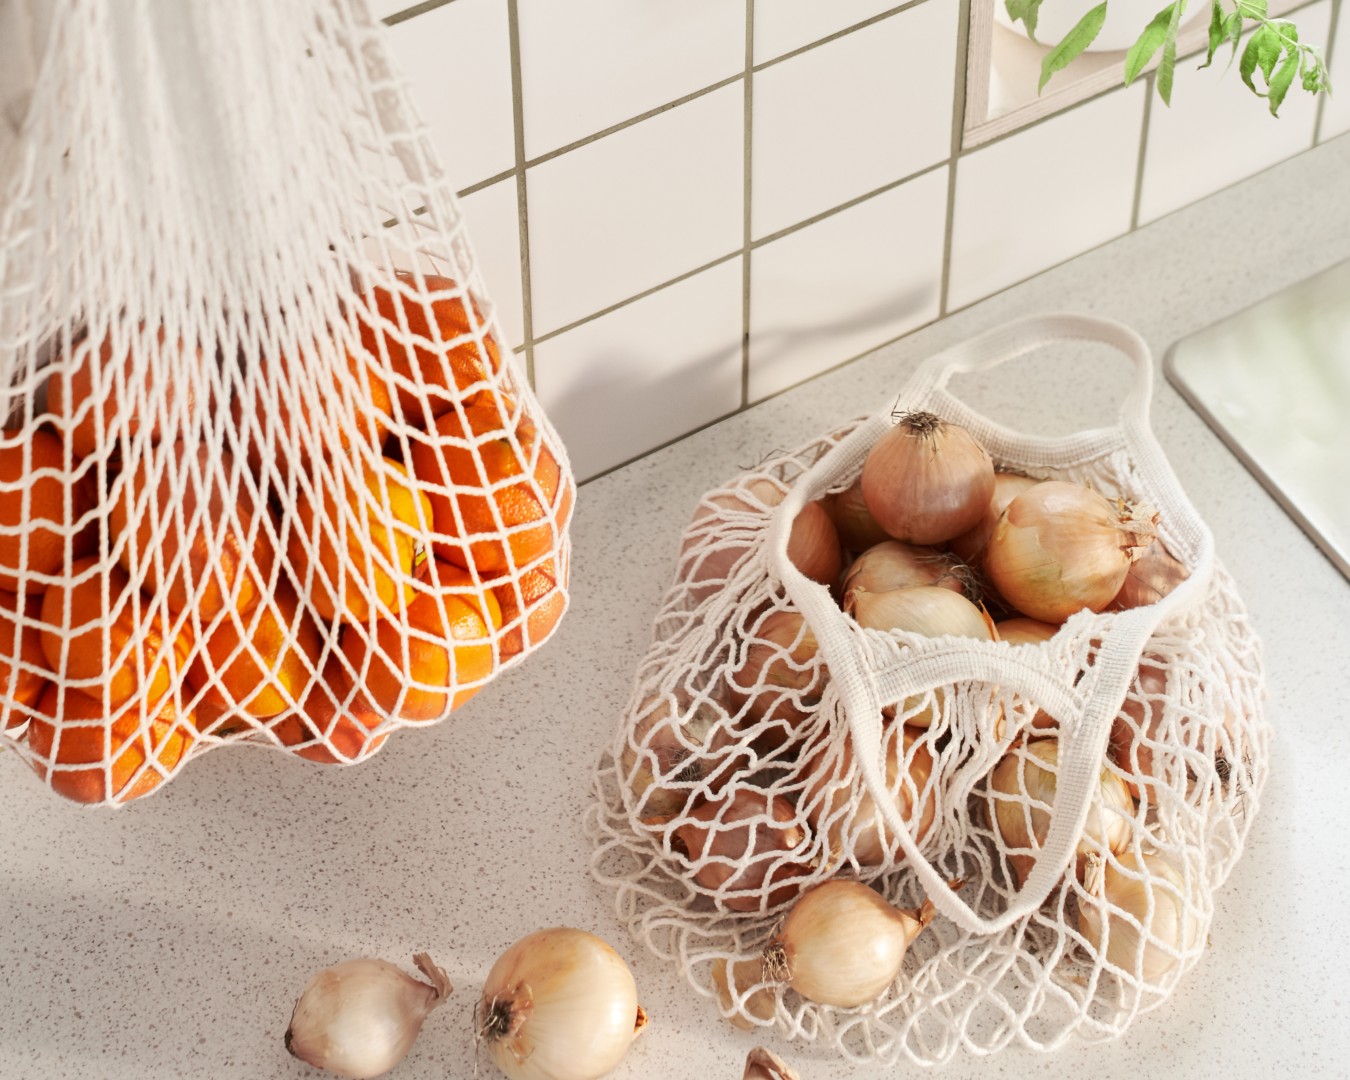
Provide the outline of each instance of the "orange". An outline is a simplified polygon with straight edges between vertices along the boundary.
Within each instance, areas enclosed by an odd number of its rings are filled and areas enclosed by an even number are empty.
[[[261,370],[254,392],[247,440],[249,465],[260,477],[264,461],[274,466],[285,481],[292,461],[314,456],[315,449],[323,456],[361,446],[378,448],[386,436],[393,405],[384,375],[373,362],[344,353],[348,387],[353,401],[349,411],[343,390],[336,384],[342,379],[336,370],[314,371],[317,387],[313,390],[291,383],[289,370],[292,360],[284,355],[268,361]],[[247,393],[241,385],[230,404],[235,430],[242,429]],[[325,354],[316,349],[302,361],[307,366],[322,362]]]
[[[501,612],[491,593],[459,592],[453,587],[419,595],[405,610],[406,624],[383,619],[376,622],[372,653],[366,627],[348,627],[343,634],[342,650],[352,668],[364,679],[364,687],[375,707],[410,721],[435,720],[472,697],[495,669],[491,638],[501,624]],[[452,568],[442,564],[438,568],[442,585],[456,581]],[[405,661],[403,647],[406,634],[407,654]]]
[[[48,664],[40,643],[39,629],[31,625],[21,627],[18,620],[19,598],[13,593],[0,589],[0,694],[7,700],[4,709],[8,715],[8,723],[0,724],[0,728],[17,726],[26,720],[23,710],[34,708],[48,684]],[[28,596],[23,601],[23,613],[30,622],[39,619],[42,602],[41,596]]]
[[[139,696],[155,702],[163,698],[184,670],[193,643],[186,629],[176,634],[169,649],[163,649],[168,629],[148,598],[135,589],[125,571],[115,563],[105,570],[110,601],[106,609],[103,602],[103,579],[96,556],[77,560],[69,569],[69,580],[49,587],[44,597],[40,617],[47,626],[40,631],[41,648],[52,671],[65,679],[90,683],[85,693],[105,699],[114,709]],[[62,633],[68,633],[66,656],[62,657]],[[112,666],[105,668],[105,651]]]
[[[149,793],[181,766],[193,742],[192,716],[178,716],[171,698],[166,701],[142,723],[138,702],[124,707],[110,718],[101,703],[76,690],[67,690],[63,700],[59,687],[50,685],[33,712],[27,738],[30,749],[43,760],[33,760],[33,768],[58,794],[81,803],[126,802]]]
[[[131,345],[120,361],[120,373],[114,363],[112,335],[96,346],[88,337],[76,344],[72,361],[53,374],[48,384],[48,407],[68,439],[75,454],[83,458],[101,449],[113,454],[119,453],[121,433],[131,440],[148,421],[151,443],[172,432],[160,432],[161,411],[172,408],[184,421],[197,410],[198,397],[208,394],[202,352],[180,340],[168,345],[163,329],[157,334],[164,370],[158,374],[146,368],[138,386],[132,377],[137,356],[150,347],[145,329],[134,331]],[[103,383],[102,419],[99,415],[95,378]],[[145,404],[152,406],[149,417],[145,412]]]
[[[388,736],[372,734],[386,719],[373,708],[364,694],[351,692],[352,684],[334,657],[325,668],[323,677],[312,684],[297,714],[288,715],[272,725],[272,731],[287,749],[305,759],[326,764],[352,763],[378,750]]]
[[[304,491],[299,492],[287,546],[289,562],[301,588],[308,588],[316,611],[326,620],[367,621],[373,611],[395,613],[413,596],[413,578],[418,575],[428,554],[420,522],[429,524],[433,515],[427,497],[408,484],[405,467],[385,457],[379,469],[356,463],[364,477],[360,489],[344,491],[347,515],[341,514],[332,483],[324,483],[320,514]],[[311,577],[311,550],[318,550],[318,560]]]
[[[435,418],[452,409],[454,400],[472,389],[483,390],[503,371],[500,347],[494,337],[486,331],[485,319],[476,301],[471,301],[473,317],[484,343],[482,348],[474,337],[469,314],[463,301],[456,296],[428,299],[411,273],[399,271],[394,276],[412,295],[375,285],[365,297],[365,308],[357,310],[361,342],[371,357],[382,364],[387,353],[389,370],[393,372],[396,396],[405,421],[427,430]],[[425,294],[459,289],[453,279],[424,274]]]
[[[20,575],[53,575],[60,570],[67,557],[67,534],[94,505],[88,472],[75,479],[67,470],[65,447],[59,438],[39,428],[26,437],[17,428],[0,431],[0,589],[18,592]],[[91,535],[87,529],[71,538],[72,560],[87,552]],[[27,593],[43,592],[48,583],[28,576],[23,584]],[[25,464],[26,450],[31,452],[31,463]],[[67,492],[71,501],[69,515],[66,509]],[[23,547],[24,533],[27,538],[27,552]]]
[[[225,619],[208,635],[189,668],[188,681],[203,692],[206,702],[223,709],[234,708],[259,719],[274,716],[300,702],[310,681],[317,676],[324,639],[319,627],[306,611],[301,610],[295,591],[287,580],[279,580],[274,594],[249,613]]]
[[[501,398],[501,413],[494,401],[465,408],[466,429],[457,412],[446,413],[437,420],[434,431],[440,438],[432,444],[415,442],[410,453],[413,472],[426,491],[432,507],[436,555],[463,567],[473,565],[482,576],[496,576],[514,567],[522,567],[548,553],[554,542],[553,521],[561,531],[570,512],[573,491],[571,481],[563,476],[557,460],[533,423],[522,415],[511,434],[503,429],[502,413],[511,413],[510,404]],[[473,441],[475,449],[453,444],[452,440]]]
[[[163,591],[169,608],[176,613],[192,605],[204,623],[230,605],[236,612],[247,612],[257,601],[271,572],[273,553],[268,534],[247,487],[240,478],[237,496],[230,498],[228,484],[234,458],[222,450],[217,471],[210,470],[211,450],[204,446],[196,452],[196,472],[189,467],[187,448],[179,441],[162,462],[143,455],[116,483],[108,522],[115,546],[125,538],[117,556],[122,566],[148,589]],[[172,488],[177,477],[185,481],[181,495],[175,496]],[[151,469],[159,479],[149,493]],[[256,522],[256,531],[251,542],[247,539]]]
[[[503,656],[513,656],[526,648],[539,645],[552,633],[566,606],[566,567],[560,576],[557,567],[563,560],[548,559],[540,566],[520,574],[515,584],[509,581],[494,586],[493,591],[500,605],[506,630],[502,646]]]

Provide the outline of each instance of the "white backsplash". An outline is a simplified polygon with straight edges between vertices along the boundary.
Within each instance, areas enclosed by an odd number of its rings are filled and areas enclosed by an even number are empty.
[[[1118,87],[979,148],[961,151],[959,105],[966,74],[958,0],[686,0],[678,4],[627,0],[371,0],[374,12],[390,21],[390,39],[466,210],[469,231],[506,335],[568,445],[579,477],[589,478],[761,400],[1350,129],[1350,93],[1316,103],[1295,87],[1276,120],[1242,86],[1236,69],[1195,70],[1203,56],[1179,60],[1172,107],[1147,99],[1148,86]],[[1332,18],[1341,0],[1317,0],[1296,12],[1305,39],[1330,45],[1333,83],[1350,84],[1350,18]]]

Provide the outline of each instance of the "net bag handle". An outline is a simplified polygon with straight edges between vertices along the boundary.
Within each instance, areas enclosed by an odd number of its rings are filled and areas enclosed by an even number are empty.
[[[970,641],[941,644],[895,669],[873,648],[866,632],[840,610],[827,588],[803,576],[786,555],[792,523],[804,505],[844,478],[857,474],[873,444],[891,425],[891,409],[865,420],[800,478],[774,512],[764,544],[768,567],[815,635],[837,699],[848,724],[862,778],[927,895],[940,912],[963,930],[978,935],[998,934],[1040,907],[1062,879],[1085,827],[1113,720],[1135,673],[1141,653],[1159,622],[1200,602],[1213,571],[1213,538],[1187,499],[1147,424],[1154,363],[1145,340],[1127,327],[1105,319],[1071,314],[1032,316],[1000,326],[924,361],[900,395],[900,404],[908,408],[930,407],[969,429],[995,457],[1029,458],[1053,467],[1126,447],[1145,487],[1167,514],[1169,528],[1195,556],[1189,577],[1158,603],[1110,615],[1096,662],[1080,686],[1059,685],[1006,650],[984,649]],[[1049,830],[1029,875],[1008,906],[993,918],[974,912],[920,852],[896,805],[887,797],[882,768],[882,698],[878,680],[918,689],[973,678],[995,682],[1036,700],[1061,722],[1060,755]],[[1089,341],[1110,345],[1134,363],[1134,379],[1120,406],[1118,425],[1054,438],[1021,435],[974,412],[945,390],[951,375],[991,369],[1052,342]],[[1069,620],[1100,618],[1084,611]]]

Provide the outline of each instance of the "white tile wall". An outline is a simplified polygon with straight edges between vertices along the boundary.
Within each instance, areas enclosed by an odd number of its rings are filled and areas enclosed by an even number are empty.
[[[743,87],[737,82],[527,170],[527,184],[534,332],[542,335],[741,248],[743,237]]]
[[[541,402],[558,429],[579,479],[587,478],[740,408],[742,373],[742,263],[735,258],[541,343],[535,350],[536,384]]]
[[[457,0],[390,27],[389,36],[396,58],[417,90],[417,104],[423,121],[429,126],[443,165],[456,189],[468,187],[514,167],[515,157],[509,33],[506,4],[498,0]]]
[[[949,309],[964,306],[1128,231],[1130,227],[1146,87],[1142,82],[1087,102],[965,156],[957,163],[948,300]]]
[[[939,168],[755,249],[751,257],[749,397],[756,401],[830,368],[938,317],[947,194],[947,168]]]
[[[463,198],[462,205],[470,240],[488,292],[495,304],[510,346],[514,348],[525,343],[517,181],[512,177],[483,188]]]
[[[762,63],[901,6],[902,0],[771,0],[754,5],[754,61]]]
[[[753,100],[752,207],[753,235],[760,238],[948,158],[951,149],[953,88],[959,5],[930,2],[894,15],[764,69],[755,76]]]
[[[1170,109],[1155,100],[1150,119],[1140,204],[1140,222],[1148,222],[1313,146],[1317,101],[1298,86],[1292,87],[1276,118],[1260,105],[1243,83],[1235,65],[1226,71],[1218,57],[1212,67],[1199,71],[1200,57],[1178,62]],[[1299,10],[1296,20],[1303,40],[1326,42],[1330,19],[1330,1]]]
[[[570,447],[579,475],[589,477],[1130,230],[1136,204],[1144,222],[1306,147],[1313,137],[1313,103],[1296,89],[1276,122],[1230,72],[1179,64],[1173,110],[1154,101],[1145,122],[1146,85],[1117,89],[975,149],[951,151],[953,95],[964,76],[958,0],[515,0],[515,24],[507,0],[371,0],[377,16],[398,15],[389,36],[457,188],[479,187],[462,201],[481,269],[508,336]],[[1294,13],[1306,40],[1324,39],[1334,0],[1321,0]],[[1331,54],[1336,82],[1350,85],[1350,15],[1343,15]],[[1350,92],[1323,106],[1322,138],[1350,131]],[[511,34],[518,34],[520,132],[515,131]],[[748,7],[754,36],[749,108],[745,91]],[[524,145],[525,169],[517,175],[516,145]]]
[[[1350,132],[1350,8],[1343,6],[1339,18],[1334,42],[1330,43],[1332,84],[1339,91],[1324,102],[1320,136],[1325,139]]]
[[[681,0],[677,3],[623,0],[518,0],[526,155],[531,159],[639,115],[742,72],[745,65],[745,5],[731,0]],[[504,9],[504,0],[493,0]]]

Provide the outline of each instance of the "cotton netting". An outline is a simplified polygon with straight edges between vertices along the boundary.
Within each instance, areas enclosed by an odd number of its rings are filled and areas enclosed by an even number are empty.
[[[0,171],[0,394],[0,700],[6,739],[56,791],[84,802],[118,803],[153,790],[193,756],[228,741],[273,746],[330,764],[364,760],[397,727],[438,720],[548,638],[567,605],[568,523],[575,487],[563,448],[510,353],[471,249],[459,204],[365,0],[220,5],[206,0],[64,0],[54,5],[41,72],[12,158]]]
[[[931,409],[976,431],[1001,467],[1039,478],[1071,479],[1161,508],[1160,538],[1191,575],[1165,616],[1078,613],[1044,645],[1020,645],[862,629],[828,600],[804,616],[783,580],[782,518],[808,500],[848,489],[886,422],[873,418],[778,456],[704,497],[684,535],[674,583],[666,594],[613,746],[600,760],[588,826],[595,843],[593,873],[616,892],[618,911],[635,936],[673,963],[714,1008],[742,1026],[774,1025],[789,1038],[825,1043],[855,1061],[942,1063],[963,1049],[985,1055],[1010,1044],[1051,1051],[1073,1036],[1099,1041],[1121,1035],[1135,1015],[1160,1004],[1203,952],[1215,896],[1240,854],[1267,771],[1259,645],[1231,580],[1214,561],[1207,535],[1141,429],[1057,441],[1025,438],[983,420],[918,379],[900,405]],[[941,880],[962,882],[958,893],[977,918],[992,921],[1011,907],[1038,854],[1046,856],[1057,777],[1065,790],[1084,778],[1085,823],[1062,852],[1069,866],[1038,905],[994,933],[940,916],[911,944],[901,976],[877,1001],[852,1009],[819,1006],[768,976],[760,958],[800,891],[833,877],[863,879],[901,909],[917,909],[926,897],[892,825],[902,823]],[[843,684],[861,676],[893,719],[850,717]],[[1087,746],[1087,768],[1061,776],[1057,746]],[[1121,689],[1095,722],[1093,696],[1114,677]],[[862,776],[860,753],[878,761],[874,784]],[[840,671],[824,660],[827,639]],[[1142,647],[1120,640],[1134,628]],[[892,823],[877,808],[894,806]]]

